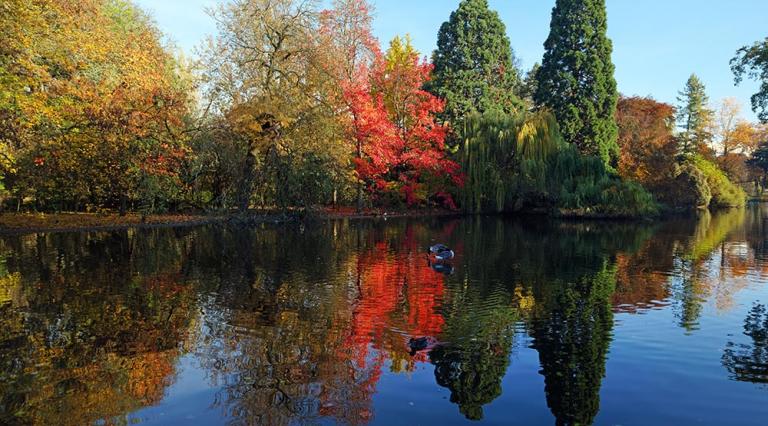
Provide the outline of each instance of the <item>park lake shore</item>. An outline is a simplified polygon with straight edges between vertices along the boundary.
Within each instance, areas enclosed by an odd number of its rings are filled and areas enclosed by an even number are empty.
[[[359,212],[352,208],[278,211],[274,210],[252,211],[244,214],[235,212],[215,213],[180,213],[144,215],[133,212],[122,216],[116,212],[92,213],[0,213],[0,235],[40,233],[71,232],[116,231],[128,229],[140,229],[188,227],[216,224],[229,224],[245,226],[254,226],[264,224],[281,224],[327,220],[350,219],[357,220],[409,218],[462,217],[475,215],[463,212],[443,209],[423,209],[411,210],[369,209]],[[546,216],[554,219],[575,220],[625,221],[630,220],[653,220],[675,215],[695,214],[695,212],[668,211],[655,216],[634,216],[607,214],[583,210],[562,210],[556,211],[534,210],[514,214],[506,213],[498,213],[502,216]]]

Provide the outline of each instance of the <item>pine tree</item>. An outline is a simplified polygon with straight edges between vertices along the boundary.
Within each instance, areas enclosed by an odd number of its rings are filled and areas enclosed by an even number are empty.
[[[710,130],[714,112],[707,107],[709,101],[704,84],[696,75],[692,74],[688,80],[685,87],[679,94],[678,100],[679,104],[676,118],[680,131],[678,138],[678,150],[681,158],[689,158],[699,152],[701,148],[706,146],[711,142],[712,136]]]
[[[606,34],[607,20],[604,0],[557,0],[552,15],[550,35],[545,43],[545,53],[541,68],[537,74],[538,87],[534,97],[537,105],[551,110],[558,120],[565,140],[576,145],[583,154],[599,155],[607,165],[613,165],[618,157],[618,130],[615,118],[618,97],[613,64],[611,60],[612,44]]]
[[[438,36],[438,48],[433,55],[434,69],[432,79],[427,88],[431,92],[446,101],[446,107],[441,119],[453,124],[455,128],[462,119],[473,113],[497,112],[510,113],[522,110],[524,104],[515,93],[520,79],[519,71],[516,67],[514,54],[507,36],[505,26],[496,12],[489,9],[488,0],[463,0],[456,11],[451,14],[450,19],[441,26]]]

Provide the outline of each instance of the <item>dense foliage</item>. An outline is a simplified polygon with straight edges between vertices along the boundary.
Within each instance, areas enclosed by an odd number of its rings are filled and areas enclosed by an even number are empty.
[[[621,153],[617,169],[620,175],[625,178],[635,180],[654,192],[667,183],[669,171],[673,167],[676,141],[673,134],[674,118],[674,106],[659,102],[651,98],[631,97],[621,97],[618,103],[617,120],[619,131],[618,143]]]
[[[758,92],[752,96],[751,100],[753,109],[762,122],[768,122],[768,36],[765,40],[756,42],[752,45],[743,47],[737,51],[737,55],[731,62],[732,69],[735,75],[737,84],[741,82],[745,76],[756,79],[760,81],[760,88]]]
[[[619,153],[616,141],[618,132],[615,117],[618,95],[614,73],[614,66],[611,59],[612,45],[606,34],[607,20],[604,0],[557,0],[552,15],[550,34],[545,43],[545,53],[541,67],[536,73],[538,84],[535,95],[536,104],[550,109],[557,119],[565,140],[577,146],[583,154],[599,156],[608,167],[614,165]]]
[[[703,174],[712,197],[710,205],[716,207],[738,207],[743,206],[746,200],[746,195],[742,189],[731,182],[722,170],[715,164],[698,155],[694,160],[693,163]]]
[[[446,127],[435,122],[435,116],[445,108],[441,100],[423,89],[423,85],[429,78],[433,66],[420,60],[418,52],[413,49],[409,39],[394,38],[385,55],[376,57],[369,73],[354,81],[344,89],[344,97],[349,105],[352,118],[350,129],[354,140],[358,142],[355,167],[358,178],[363,181],[368,192],[377,202],[386,201],[388,205],[395,205],[403,198],[408,206],[416,206],[433,197],[451,208],[456,208],[451,196],[440,189],[449,184],[461,185],[462,181],[458,164],[448,159],[445,147]]]
[[[623,180],[609,172],[599,157],[581,155],[576,148],[563,142],[556,122],[550,113],[541,112],[533,114],[524,114],[517,116],[495,115],[474,116],[468,119],[463,129],[462,165],[467,175],[461,204],[470,212],[494,212],[557,208],[564,214],[630,216],[654,214],[658,208],[652,196],[638,184]]]
[[[519,111],[523,108],[522,102],[516,95],[520,77],[505,26],[496,12],[489,9],[488,0],[463,0],[447,21],[441,27],[438,34],[438,48],[433,55],[434,70],[433,79],[427,86],[430,91],[446,101],[446,108],[441,117],[446,121],[458,127],[461,120],[471,114],[491,112],[500,113],[511,113]]]
[[[1,172],[6,188],[19,204],[29,201],[35,208],[48,210],[79,209],[91,206],[126,207],[128,201],[157,207],[157,199],[172,203],[179,200],[179,190],[184,187],[181,170],[187,151],[179,142],[189,103],[189,87],[179,71],[179,64],[160,41],[161,35],[146,15],[126,0],[87,0],[75,3],[63,0],[34,0],[5,3],[2,15],[3,43],[0,64],[0,147],[2,153]]]
[[[693,75],[682,94],[675,133],[672,107],[647,98],[623,98],[618,103],[604,0],[557,0],[543,60],[522,78],[503,22],[486,0],[463,0],[440,29],[432,62],[422,59],[407,37],[396,37],[384,52],[372,30],[372,6],[365,0],[336,0],[323,11],[319,2],[292,0],[230,0],[211,10],[219,31],[201,46],[194,61],[187,61],[168,43],[149,17],[129,0],[9,0],[1,3],[0,89],[0,208],[23,211],[135,211],[144,212],[323,208],[331,205],[364,208],[445,208],[473,212],[558,212],[566,214],[620,216],[651,214],[657,210],[655,200],[674,208],[738,205],[742,195],[729,179],[745,184],[762,179],[760,142],[765,142],[768,128],[740,120],[738,104],[726,98],[716,116],[709,108],[703,83]],[[732,65],[737,76],[761,77],[763,47],[744,48]]]

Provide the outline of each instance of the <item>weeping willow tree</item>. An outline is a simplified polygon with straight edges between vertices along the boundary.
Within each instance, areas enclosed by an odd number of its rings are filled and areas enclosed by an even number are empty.
[[[465,184],[461,198],[462,204],[467,211],[474,213],[519,210],[524,202],[523,193],[533,189],[544,189],[546,179],[547,161],[564,145],[553,115],[543,112],[513,115],[497,113],[477,114],[468,117],[463,124],[463,144],[460,153],[460,159],[466,173]]]
[[[564,213],[573,212],[584,214],[606,214],[620,216],[651,215],[658,210],[652,196],[635,182],[624,181],[607,169],[599,157],[586,156],[564,141],[554,116],[545,110],[512,115],[493,113],[469,116],[464,122],[461,135],[463,140],[459,157],[466,175],[465,184],[460,199],[465,210],[470,213],[493,212],[515,212],[525,209],[556,209]]]

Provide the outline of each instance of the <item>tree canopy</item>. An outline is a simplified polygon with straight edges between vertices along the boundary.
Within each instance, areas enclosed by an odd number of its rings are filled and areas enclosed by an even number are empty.
[[[433,54],[432,60],[434,67],[432,79],[427,86],[429,91],[446,101],[445,111],[440,115],[445,121],[455,126],[459,126],[459,121],[474,113],[496,112],[511,113],[520,111],[523,105],[517,93],[520,82],[520,74],[505,26],[495,11],[489,10],[488,0],[462,0],[457,10],[451,13],[449,20],[442,24],[438,34],[438,48]]]
[[[762,122],[768,122],[768,36],[765,40],[757,42],[750,46],[745,46],[738,50],[736,56],[732,59],[731,64],[732,69],[735,75],[735,80],[738,85],[746,77],[758,80],[760,83],[759,91],[751,97],[752,108]]]
[[[679,93],[677,113],[677,121],[680,132],[678,137],[679,143],[679,155],[687,159],[700,152],[711,143],[713,135],[711,130],[713,125],[714,113],[709,107],[709,98],[706,93],[706,89],[703,82],[693,73],[687,81],[683,90]]]
[[[538,84],[534,98],[538,106],[551,110],[556,117],[565,140],[577,146],[582,154],[599,156],[607,166],[615,165],[619,153],[617,141],[618,132],[615,117],[618,95],[611,56],[612,44],[607,35],[607,18],[604,0],[557,0],[552,16],[550,33],[545,43],[545,53],[541,67],[536,73]]]

